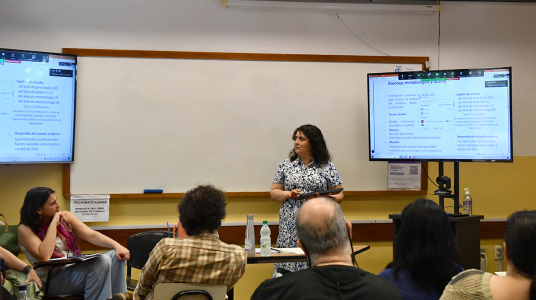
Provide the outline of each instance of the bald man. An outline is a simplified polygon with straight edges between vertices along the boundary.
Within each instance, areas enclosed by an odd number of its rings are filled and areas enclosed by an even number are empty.
[[[299,300],[304,299],[330,299],[391,300],[402,299],[395,285],[385,279],[355,267],[352,262],[350,241],[351,223],[346,221],[339,204],[328,198],[315,198],[306,202],[298,211],[296,221],[298,240],[298,244],[304,251],[312,267],[301,271],[287,274],[281,277],[267,280],[258,287],[252,296],[252,300],[283,299]]]

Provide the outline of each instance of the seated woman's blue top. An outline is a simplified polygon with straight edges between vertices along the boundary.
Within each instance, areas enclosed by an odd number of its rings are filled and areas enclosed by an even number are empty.
[[[398,280],[396,280],[393,269],[386,269],[379,273],[379,277],[383,277],[390,281],[394,283],[398,289],[401,295],[403,300],[437,300],[440,298],[441,294],[432,289],[428,291],[424,290],[418,285],[414,283],[411,277],[410,273],[408,269],[401,269],[398,274]],[[463,271],[462,267],[458,265],[459,272]]]

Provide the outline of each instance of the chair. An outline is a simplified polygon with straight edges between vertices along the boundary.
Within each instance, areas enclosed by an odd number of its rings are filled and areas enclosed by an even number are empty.
[[[154,299],[163,300],[213,300],[224,300],[226,296],[227,285],[221,284],[209,284],[187,283],[160,283],[155,286],[154,293]]]
[[[33,268],[36,269],[43,267],[50,267],[47,273],[43,300],[55,299],[64,300],[84,300],[84,294],[68,295],[48,295],[48,292],[53,274],[52,273],[55,267],[62,266],[66,264],[71,264],[84,262],[75,258],[65,258],[63,259],[57,259],[54,261],[36,262]]]
[[[130,258],[127,262],[127,274],[126,278],[128,290],[134,291],[135,288],[138,282],[138,280],[131,279],[131,268],[142,269],[146,263],[149,257],[150,253],[159,241],[163,238],[169,237],[168,231],[157,230],[155,231],[148,231],[134,234],[129,237],[127,241],[127,247],[130,252]]]

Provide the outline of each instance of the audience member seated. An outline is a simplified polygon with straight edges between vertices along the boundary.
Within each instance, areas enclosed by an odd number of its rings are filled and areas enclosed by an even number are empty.
[[[256,290],[251,298],[255,300],[282,299],[298,300],[303,299],[330,299],[391,300],[400,299],[400,295],[395,286],[389,281],[358,268],[354,267],[351,249],[351,223],[346,221],[339,204],[329,198],[315,198],[308,201],[297,211],[296,224],[299,247],[303,249],[312,267],[264,281]]]
[[[438,300],[445,287],[452,277],[461,272],[463,268],[459,265],[459,254],[447,215],[441,207],[433,201],[424,199],[417,199],[403,209],[401,216],[401,225],[394,254],[394,260],[379,275],[394,283],[400,292],[402,299],[415,300]]]
[[[187,192],[178,205],[179,219],[178,224],[179,238],[163,238],[152,251],[147,262],[141,272],[141,276],[134,293],[134,299],[154,299],[154,286],[161,283],[178,282],[214,284],[226,284],[229,291],[245,272],[247,259],[245,252],[241,247],[234,245],[229,245],[219,240],[217,229],[221,226],[221,222],[225,217],[226,199],[223,192],[209,185],[197,187]]]
[[[451,280],[442,294],[441,299],[447,300],[468,299],[485,299],[502,300],[525,299],[536,300],[536,211],[521,211],[513,214],[507,220],[506,232],[504,246],[504,254],[507,265],[506,276],[498,276],[478,270],[468,270],[463,272]]]
[[[4,260],[9,268],[9,280],[6,280],[6,278],[2,278],[2,284],[8,293],[13,296],[17,296],[19,294],[17,285],[20,284],[28,285],[28,293],[30,298],[33,299],[39,298],[37,294],[42,287],[41,281],[32,266],[28,265],[13,254],[9,251],[0,246],[0,255]],[[29,284],[33,282],[35,284],[31,289]],[[14,279],[14,282],[9,281]]]
[[[86,300],[101,300],[110,298],[115,294],[114,298],[119,297],[121,292],[128,298],[125,276],[126,261],[130,256],[128,250],[115,241],[89,228],[74,215],[68,211],[61,211],[54,191],[45,187],[36,187],[28,191],[21,209],[21,221],[18,229],[19,243],[28,260],[33,264],[39,261],[47,261],[52,258],[58,258],[76,256],[83,254],[76,240],[77,237],[96,245],[115,249],[105,253],[101,256],[84,262],[65,266],[54,271],[50,285],[49,295],[79,294],[83,293]],[[48,269],[39,267],[37,274],[44,283]]]

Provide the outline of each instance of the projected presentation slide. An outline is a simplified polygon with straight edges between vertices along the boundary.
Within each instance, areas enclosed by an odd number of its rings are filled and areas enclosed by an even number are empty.
[[[416,72],[410,73],[369,74],[369,102],[370,158],[375,159],[468,160],[512,160],[511,115],[511,77],[509,68],[497,69],[459,70]]]
[[[69,162],[73,160],[76,71],[76,56],[50,53],[0,49],[0,163],[26,163]]]

